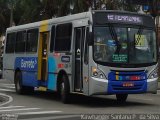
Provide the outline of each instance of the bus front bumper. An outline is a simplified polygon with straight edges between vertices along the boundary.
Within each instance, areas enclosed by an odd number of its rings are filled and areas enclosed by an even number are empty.
[[[108,84],[108,80],[107,79],[103,79],[92,77],[91,76],[89,83],[90,81],[89,88],[89,95],[96,95],[107,94]]]
[[[89,90],[89,95],[98,95],[113,94],[130,94],[145,93],[151,93],[155,94],[157,93],[158,83],[158,78],[150,79],[143,81],[137,82],[139,81],[133,81],[137,84],[138,82],[138,86],[140,84],[142,84],[142,87],[136,90],[134,89],[126,89],[122,90],[124,89],[118,90],[112,90],[112,92],[110,92],[110,88],[108,87],[110,87],[112,83],[106,79],[103,79],[91,77],[90,81]],[[119,83],[119,85],[122,84],[122,81],[117,81],[114,83]]]
[[[156,94],[157,93],[158,85],[158,78],[153,78],[155,79],[148,79],[147,82],[147,93],[151,93]]]

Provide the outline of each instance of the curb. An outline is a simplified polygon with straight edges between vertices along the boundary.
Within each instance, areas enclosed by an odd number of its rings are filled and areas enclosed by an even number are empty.
[[[0,103],[0,107],[4,106],[8,106],[13,100],[14,99],[10,96],[5,94],[0,93],[0,99],[2,103]]]

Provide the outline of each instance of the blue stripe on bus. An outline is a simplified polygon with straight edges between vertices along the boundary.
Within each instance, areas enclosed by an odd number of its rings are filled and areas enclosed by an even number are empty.
[[[55,74],[53,74],[56,70],[56,63],[53,57],[49,57],[48,60],[48,81],[41,81],[37,80],[37,73],[38,65],[38,61],[37,57],[17,57],[15,61],[15,64],[14,69],[19,68],[22,72],[22,77],[23,75],[22,81],[23,79],[23,85],[28,86],[38,87],[39,86],[48,86],[46,87],[50,90],[56,90],[56,86],[57,82]]]
[[[18,68],[21,70],[22,74],[22,84],[25,86],[29,86],[36,87],[38,86],[37,75],[37,71],[38,65],[37,67],[38,60],[37,62],[37,57],[17,57],[15,60],[14,69],[16,70]]]
[[[38,87],[38,85],[37,74],[36,74],[33,72],[22,72],[22,76],[23,76],[22,80],[23,80],[22,84],[25,86]]]
[[[42,80],[37,80],[38,82],[38,86],[41,86],[46,87],[48,83],[48,81]]]
[[[54,90],[58,89],[56,88],[57,80],[55,74],[52,73],[56,72],[56,62],[54,58],[53,57],[49,57],[48,60],[48,74],[49,72],[48,77],[48,89],[50,90]]]
[[[108,78],[108,94],[130,94],[141,93],[145,93],[147,90],[147,76],[146,72],[119,72],[115,72],[113,71],[109,73]],[[131,80],[127,78],[131,78],[133,76],[137,76],[143,79],[137,80]],[[126,86],[122,85],[125,83],[133,84],[133,86]]]
[[[15,69],[18,68],[21,70],[26,71],[37,71],[38,66],[38,62],[37,57],[17,57],[15,60],[15,66],[14,67]]]

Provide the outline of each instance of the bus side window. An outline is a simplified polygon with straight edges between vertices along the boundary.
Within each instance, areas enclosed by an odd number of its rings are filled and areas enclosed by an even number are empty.
[[[15,49],[15,45],[16,33],[8,33],[7,35],[6,48],[5,52],[8,53],[14,53]]]
[[[55,39],[55,26],[52,26],[51,33],[50,46],[50,52],[53,52]]]
[[[26,48],[26,52],[37,52],[38,36],[38,29],[34,29],[27,31],[27,37]]]
[[[71,45],[72,31],[72,24],[71,23],[68,23],[64,24],[60,24],[56,26],[56,30],[55,45],[55,49],[54,47],[55,51],[63,52],[61,51],[70,51]]]
[[[15,53],[16,52],[25,52],[26,36],[26,31],[19,31],[21,32],[17,32],[16,41]]]
[[[89,58],[88,53],[88,47],[89,33],[89,28],[87,27],[86,31],[85,44],[84,57],[84,62],[87,66],[88,62],[88,56]]]

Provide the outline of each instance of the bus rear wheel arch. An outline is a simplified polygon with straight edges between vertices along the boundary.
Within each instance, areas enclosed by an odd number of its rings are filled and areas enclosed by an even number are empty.
[[[19,70],[18,69],[15,73],[15,77],[14,81],[15,85],[16,93],[21,94],[33,93],[34,89],[34,87],[24,86],[23,87],[22,80],[22,72]]]

